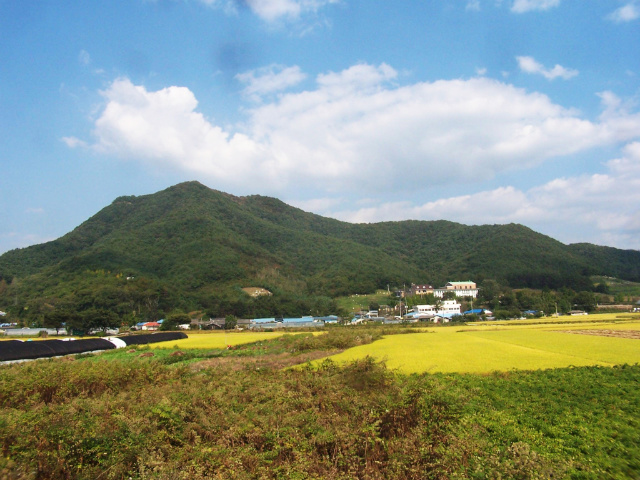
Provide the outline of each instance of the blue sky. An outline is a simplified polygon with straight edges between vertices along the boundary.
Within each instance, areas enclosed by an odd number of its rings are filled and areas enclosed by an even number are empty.
[[[566,243],[584,242],[640,250],[640,0],[405,0],[112,0],[108,2],[0,1],[0,252],[52,240],[68,232],[121,195],[145,195],[189,179],[238,196],[257,194],[273,196],[305,210],[351,222],[446,219],[466,224],[520,223]]]

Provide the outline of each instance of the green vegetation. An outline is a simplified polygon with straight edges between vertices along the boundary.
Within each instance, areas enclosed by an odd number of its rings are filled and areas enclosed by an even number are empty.
[[[601,292],[611,297],[606,300],[615,301],[616,298],[622,297],[622,301],[625,301],[630,298],[635,297],[640,297],[640,283],[631,281],[618,279],[619,278],[600,276],[592,276],[592,281],[596,287],[596,291],[605,290]],[[601,285],[604,286],[599,289],[597,287]]]
[[[345,297],[340,297],[336,299],[336,302],[341,311],[352,313],[358,312],[362,310],[367,311],[370,306],[379,306],[381,305],[394,306],[397,302],[392,292],[391,294],[386,290],[379,290],[372,294],[356,294]]]
[[[586,367],[489,374],[399,374],[368,357],[343,365],[326,360],[313,369],[303,365],[294,369],[281,367],[310,360],[314,353],[323,354],[360,344],[377,345],[379,337],[413,339],[437,334],[388,335],[419,331],[406,328],[343,327],[328,330],[327,334],[265,335],[250,343],[239,342],[231,349],[136,348],[101,354],[0,366],[0,472],[4,478],[91,479],[202,479],[377,478],[382,479],[515,478],[633,478],[640,469],[640,447],[637,441],[640,413],[640,366]],[[196,339],[225,337],[223,333],[193,335]]]
[[[196,182],[187,182],[152,195],[119,198],[71,232],[55,241],[5,253],[0,258],[0,306],[13,320],[27,325],[60,324],[61,317],[84,328],[107,328],[115,322],[106,312],[117,315],[117,321],[126,325],[163,318],[170,313],[201,311],[212,317],[238,317],[321,315],[341,313],[333,298],[425,281],[438,285],[455,278],[471,278],[480,283],[490,278],[511,288],[570,288],[577,293],[594,289],[589,275],[613,275],[628,280],[640,280],[640,253],[585,245],[568,246],[519,225],[467,226],[444,221],[428,222],[411,221],[356,225],[322,217],[293,208],[273,198],[254,196],[240,198],[212,190]],[[251,298],[240,289],[248,285],[265,287],[274,295]]]

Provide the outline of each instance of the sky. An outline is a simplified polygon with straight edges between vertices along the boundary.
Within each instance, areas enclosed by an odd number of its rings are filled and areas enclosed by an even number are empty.
[[[567,244],[580,242],[640,251],[640,0],[112,0],[105,2],[34,0],[0,0],[0,252],[46,242],[64,235],[122,195],[147,195],[191,179],[236,196],[259,194],[273,197],[312,213],[356,223],[407,220],[448,220],[469,225],[519,223]]]

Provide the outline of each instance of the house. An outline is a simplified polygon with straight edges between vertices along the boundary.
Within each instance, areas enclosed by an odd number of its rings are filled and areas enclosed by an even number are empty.
[[[201,318],[196,318],[191,320],[191,328],[194,329],[206,330],[217,329],[224,329],[226,324],[226,318],[209,318],[208,320],[204,320]]]
[[[419,285],[413,284],[411,284],[411,295],[424,295],[435,292],[434,291],[434,287],[430,285],[424,284]]]
[[[156,322],[147,322],[143,324],[141,329],[143,330],[152,331],[158,330],[161,325],[160,323]]]
[[[446,292],[454,292],[457,297],[471,297],[476,298],[478,294],[478,289],[476,283],[469,280],[470,281],[464,281],[448,282],[444,287],[436,289],[433,292],[436,297],[442,298]]]

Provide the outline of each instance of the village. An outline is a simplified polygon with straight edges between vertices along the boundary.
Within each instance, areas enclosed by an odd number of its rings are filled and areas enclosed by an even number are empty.
[[[370,322],[379,322],[387,324],[403,323],[414,323],[422,321],[427,321],[435,323],[448,323],[457,316],[473,314],[491,316],[492,312],[485,309],[473,309],[461,312],[462,304],[457,301],[458,297],[473,300],[478,294],[478,287],[474,281],[453,281],[440,288],[435,288],[429,285],[420,285],[412,284],[409,289],[393,292],[400,302],[393,307],[383,305],[378,310],[372,309],[353,312],[353,316],[344,323],[348,325],[355,325]],[[337,315],[327,316],[281,317],[273,317],[246,319],[237,319],[236,328],[257,330],[291,328],[315,328],[333,324],[337,324],[341,321]],[[209,318],[208,320],[200,319],[195,319],[189,324],[178,325],[183,329],[222,329],[226,327],[227,319],[223,318]],[[407,308],[405,299],[409,297],[428,297],[436,300],[431,304],[419,304]],[[263,288],[255,287],[243,289],[251,296],[272,295],[269,291]],[[155,330],[160,328],[162,321],[140,324],[136,327],[142,330]]]

